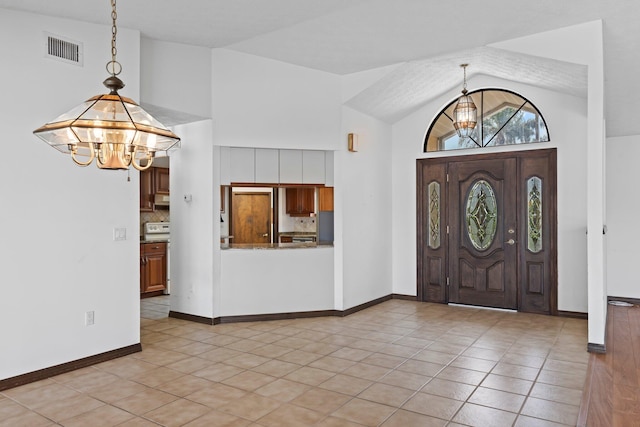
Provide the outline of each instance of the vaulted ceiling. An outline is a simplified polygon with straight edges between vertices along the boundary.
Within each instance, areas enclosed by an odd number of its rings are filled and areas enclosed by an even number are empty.
[[[586,69],[577,65],[509,53],[486,46],[492,43],[600,19],[604,30],[605,112],[608,136],[640,134],[640,122],[635,118],[640,81],[634,74],[640,67],[640,26],[636,23],[640,12],[640,3],[636,0],[538,0],[534,2],[514,2],[510,0],[450,0],[444,1],[400,0],[191,0],[180,2],[165,0],[119,0],[118,5],[118,25],[139,30],[144,37],[206,47],[222,47],[341,75],[395,64],[399,64],[372,87],[348,101],[348,105],[391,123],[433,98],[460,85],[460,62],[472,62],[469,72],[490,75],[579,96],[586,95]],[[110,21],[110,3],[106,0],[0,0],[0,8],[8,8],[108,25]]]

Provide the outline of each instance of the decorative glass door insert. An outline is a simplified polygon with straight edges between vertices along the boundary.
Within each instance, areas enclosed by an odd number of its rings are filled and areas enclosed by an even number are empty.
[[[467,234],[473,246],[479,251],[483,251],[490,247],[494,239],[497,228],[497,220],[498,216],[496,198],[492,186],[485,180],[479,180],[473,184],[468,195],[466,207],[466,214]]]

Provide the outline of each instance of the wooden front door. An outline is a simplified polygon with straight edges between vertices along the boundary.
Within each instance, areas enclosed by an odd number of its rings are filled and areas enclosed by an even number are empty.
[[[551,314],[556,314],[557,267],[556,230],[556,149],[417,160],[418,268],[418,299],[422,301],[475,305]]]
[[[449,189],[448,200],[450,204],[448,224],[450,228],[449,237],[449,302],[512,309],[516,309],[517,289],[517,263],[515,242],[516,216],[516,169],[516,160],[512,158],[459,162],[450,162],[449,167]]]
[[[257,193],[233,192],[232,197],[232,207],[231,234],[234,236],[233,243],[253,244],[264,243],[271,243],[271,193]]]

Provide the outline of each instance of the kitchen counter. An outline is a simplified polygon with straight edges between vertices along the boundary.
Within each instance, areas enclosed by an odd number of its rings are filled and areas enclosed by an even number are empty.
[[[140,242],[141,244],[152,243],[169,243],[169,240],[145,240],[142,238],[140,238]]]
[[[249,250],[257,250],[280,249],[302,249],[307,248],[330,247],[334,246],[331,244],[319,244],[315,242],[296,242],[294,243],[274,243],[252,244],[241,244],[229,243],[231,244],[221,246],[222,250],[234,249]]]

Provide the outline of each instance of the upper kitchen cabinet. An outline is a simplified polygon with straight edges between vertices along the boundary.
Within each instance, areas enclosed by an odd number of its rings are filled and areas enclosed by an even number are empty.
[[[139,180],[140,182],[140,212],[152,212],[159,208],[168,209],[169,187],[169,168],[153,167],[140,172]]]
[[[286,213],[291,216],[303,216],[307,217],[315,212],[315,188],[304,188],[301,187],[297,188],[286,188]]]
[[[306,150],[302,152],[302,183],[307,184],[325,184],[325,151],[316,151]]]
[[[269,184],[273,185],[302,184],[328,185],[325,179],[333,177],[333,153],[318,150],[278,149],[231,147],[220,147],[220,179],[221,185],[240,184]]]
[[[140,212],[152,212],[154,209],[154,172],[152,168],[140,172],[139,178],[140,184]]]
[[[303,150],[279,150],[279,182],[286,184],[298,184],[303,183]]]
[[[285,184],[324,184],[325,180],[325,152],[316,150],[280,150],[280,183]]]
[[[229,170],[230,182],[237,183],[255,183],[255,149],[251,148],[234,148],[236,147],[230,149],[229,156],[230,166]]]
[[[319,211],[333,211],[334,209],[333,204],[334,196],[333,187],[318,187],[319,196],[318,194],[319,204]]]
[[[325,151],[325,185],[329,187],[334,187],[334,151]]]
[[[170,182],[169,168],[157,167],[153,167],[155,168],[150,168],[154,171],[155,185],[155,194],[163,194],[168,195],[170,194],[169,190]]]
[[[261,149],[257,148],[255,151],[255,183],[276,184],[280,182],[279,177],[279,150],[273,149]]]

